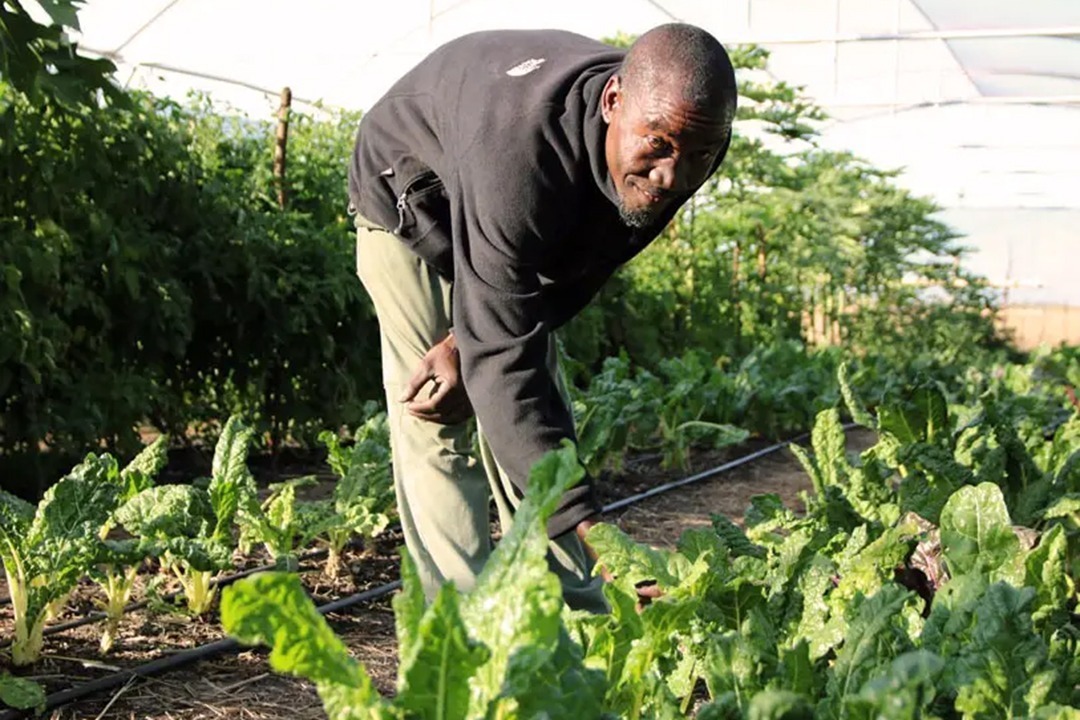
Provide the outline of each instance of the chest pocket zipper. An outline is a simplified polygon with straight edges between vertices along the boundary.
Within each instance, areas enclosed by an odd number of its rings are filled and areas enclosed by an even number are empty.
[[[441,181],[434,172],[429,170],[408,181],[397,198],[396,207],[398,214],[398,226],[393,230],[393,234],[400,234],[407,222],[406,213],[410,196],[417,197],[425,194],[441,186]]]

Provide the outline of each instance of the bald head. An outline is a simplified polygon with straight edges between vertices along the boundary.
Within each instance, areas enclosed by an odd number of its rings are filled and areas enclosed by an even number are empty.
[[[674,23],[656,27],[639,37],[630,48],[619,71],[623,92],[630,98],[638,98],[645,94],[678,92],[681,99],[698,109],[722,112],[727,122],[731,122],[734,111],[736,94],[734,72],[727,54],[719,42],[705,30],[689,24]]]

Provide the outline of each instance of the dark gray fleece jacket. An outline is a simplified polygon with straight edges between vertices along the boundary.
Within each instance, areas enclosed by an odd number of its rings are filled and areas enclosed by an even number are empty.
[[[619,266],[640,252],[662,229],[675,210],[650,229],[633,231],[622,223],[617,212],[617,196],[605,162],[605,124],[600,109],[601,90],[620,64],[625,52],[565,31],[488,31],[464,36],[439,48],[395,84],[363,117],[349,171],[349,199],[361,216],[390,230],[453,284],[452,319],[466,389],[494,455],[519,490],[524,491],[531,465],[565,438],[574,439],[572,417],[545,365],[549,334],[580,311]],[[554,538],[599,511],[591,478],[568,492],[547,529]]]

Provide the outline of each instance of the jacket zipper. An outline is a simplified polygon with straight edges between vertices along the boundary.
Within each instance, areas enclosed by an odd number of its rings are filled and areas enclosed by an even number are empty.
[[[412,190],[426,180],[438,180],[437,176],[432,172],[428,171],[423,173],[409,181],[402,190],[397,199],[396,206],[398,212],[399,220],[398,224],[393,233],[398,235],[403,228],[405,223],[405,210],[407,206],[406,201],[408,196]]]
[[[407,189],[402,191],[397,200],[396,206],[398,211],[399,221],[397,226],[392,233],[399,234],[403,228],[405,221],[405,214]]]

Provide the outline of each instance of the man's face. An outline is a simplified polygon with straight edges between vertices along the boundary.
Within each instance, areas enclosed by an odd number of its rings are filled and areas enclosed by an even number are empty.
[[[604,88],[602,102],[603,117],[608,124],[605,150],[608,167],[619,198],[619,211],[624,222],[631,227],[645,227],[653,223],[679,197],[685,197],[703,184],[725,143],[730,128],[721,107],[701,109],[683,100],[675,83],[657,81],[648,92],[627,93],[623,91],[618,76],[613,76]]]

